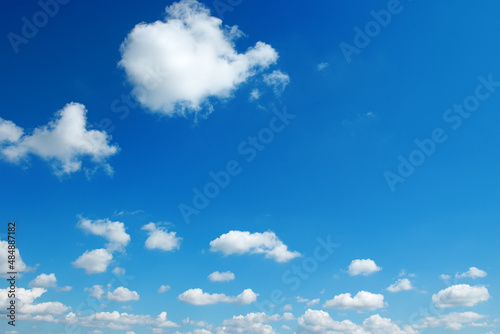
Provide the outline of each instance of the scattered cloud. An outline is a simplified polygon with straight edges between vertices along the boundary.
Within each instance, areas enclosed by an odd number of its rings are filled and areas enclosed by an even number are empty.
[[[290,77],[286,74],[278,70],[274,70],[272,73],[266,74],[264,76],[264,82],[268,85],[272,87],[276,95],[277,94],[281,94],[289,83],[290,83]]]
[[[355,310],[359,312],[366,310],[373,310],[385,307],[384,296],[381,294],[374,294],[369,292],[363,291],[359,291],[353,298],[350,293],[341,294],[336,296],[332,299],[325,302],[323,307],[329,308],[344,309],[348,309]]]
[[[118,251],[124,251],[125,247],[129,244],[130,240],[130,235],[126,233],[124,223],[117,221],[113,222],[108,219],[102,219],[93,221],[82,217],[81,216],[77,226],[86,232],[92,234],[105,238],[109,242],[105,245],[109,252]]]
[[[357,259],[352,261],[348,268],[348,272],[351,276],[355,276],[359,275],[368,276],[372,274],[381,270],[382,268],[376,265],[376,264],[373,260],[369,259]]]
[[[307,306],[312,306],[317,304],[321,301],[320,300],[319,298],[311,300],[307,299],[308,298],[303,298],[299,296],[296,296],[296,298],[297,302],[302,303],[306,303]]]
[[[319,298],[311,300],[306,303],[307,306],[312,306],[318,304],[320,301],[320,299]]]
[[[152,111],[171,116],[176,115],[184,116],[188,113],[199,113],[204,105],[208,109],[202,117],[211,112],[210,98],[224,100],[231,97],[232,93],[248,79],[277,61],[279,55],[271,46],[262,42],[258,42],[243,53],[238,53],[234,44],[236,39],[244,35],[236,26],[223,28],[221,20],[210,15],[209,9],[204,5],[194,0],[182,0],[166,7],[166,15],[163,21],[137,24],[122,44],[120,50],[122,57],[118,65],[125,70],[129,82],[135,87],[132,92],[141,104]]]
[[[250,94],[250,99],[253,100],[258,100],[260,98],[261,94],[259,90],[255,88],[255,89],[252,90]]]
[[[220,252],[226,255],[238,254],[239,255],[247,253],[254,254],[265,254],[265,257],[273,259],[278,262],[287,262],[302,255],[295,251],[293,252],[289,251],[287,246],[278,238],[274,232],[255,233],[251,233],[247,231],[238,231],[234,230],[224,234],[210,242],[210,251],[215,252]]]
[[[476,323],[476,321],[480,320],[485,318],[486,316],[472,312],[463,312],[459,313],[452,313],[436,316],[438,317],[425,317],[420,320],[421,324],[413,326],[418,329],[424,329],[428,328],[443,327],[448,330],[459,330],[466,327],[477,327],[486,326],[486,323]]]
[[[475,267],[470,267],[468,271],[460,274],[458,273],[454,276],[457,278],[471,278],[473,279],[486,277],[487,275],[487,273],[486,272]]]
[[[114,291],[108,291],[108,292],[105,298],[111,301],[119,302],[136,301],[140,299],[139,295],[136,291],[132,291],[122,286],[121,287],[117,287]]]
[[[70,174],[80,170],[84,159],[89,158],[95,165],[103,167],[109,173],[113,172],[111,166],[107,163],[107,159],[118,152],[118,146],[108,144],[111,138],[106,132],[97,130],[88,130],[86,115],[87,111],[82,104],[71,102],[56,113],[54,120],[43,126],[38,127],[30,134],[24,134],[24,130],[13,123],[0,118],[0,155],[9,162],[16,164],[27,161],[30,155],[37,156],[50,163],[56,175]]]
[[[195,305],[206,305],[220,303],[229,303],[237,305],[245,305],[250,304],[256,301],[258,294],[254,293],[251,289],[246,289],[239,295],[234,297],[223,294],[211,294],[203,292],[202,289],[189,289],[178,296],[178,299],[184,302]]]
[[[43,273],[39,275],[29,283],[29,286],[33,288],[43,288],[56,287],[57,285],[57,281],[56,277],[54,273],[48,274],[50,275],[44,274]]]
[[[159,289],[158,288],[158,292],[161,293],[159,294],[164,293],[170,290],[171,286],[170,288],[170,285],[161,285]]]
[[[451,279],[451,276],[446,274],[442,274],[438,277],[443,280],[447,280]]]
[[[400,327],[390,319],[384,318],[377,314],[373,315],[366,319],[364,321],[362,325],[356,324],[349,320],[337,321],[333,320],[330,316],[329,313],[321,310],[314,310],[308,309],[303,315],[299,317],[298,322],[297,334],[369,334],[417,334],[418,332],[407,325]]]
[[[329,66],[329,63],[325,62],[322,62],[317,65],[317,69],[318,71],[322,71],[323,70]]]
[[[290,320],[289,314],[286,313],[282,318],[278,314],[268,315],[262,312],[258,313],[251,313],[244,315],[235,316],[231,319],[227,319],[222,322],[222,326],[216,329],[216,334],[256,333],[254,334],[276,334],[276,331],[267,323],[282,320]]]
[[[173,328],[181,326],[171,321],[167,320],[167,313],[163,312],[154,318],[148,315],[121,313],[117,311],[111,312],[97,312],[87,316],[74,316],[73,323],[87,327],[91,327],[104,328],[114,330],[130,330],[132,325],[151,326],[157,328]]]
[[[122,286],[115,288],[115,290],[111,291],[108,289],[107,294],[101,285],[95,285],[90,288],[86,288],[85,291],[88,291],[90,296],[99,299],[105,299],[116,302],[121,302],[136,301],[140,299],[139,295],[136,291],[132,291]]]
[[[410,280],[406,278],[402,278],[404,279],[399,279],[393,284],[388,287],[387,290],[390,292],[396,293],[396,292],[412,290],[414,289]]]
[[[104,290],[102,286],[100,285],[95,285],[90,288],[85,288],[85,292],[86,291],[90,292],[90,296],[93,297],[97,299],[101,299],[104,293]]]
[[[46,302],[34,304],[34,301],[42,296],[47,290],[39,287],[30,289],[18,288],[16,290],[16,308],[19,313],[27,314],[48,315],[59,315],[70,310],[71,308],[59,302]],[[8,289],[0,289],[0,309],[5,310],[10,304],[10,298],[8,298]]]
[[[81,268],[85,270],[87,274],[93,274],[106,272],[107,268],[110,264],[113,258],[113,256],[108,250],[104,249],[96,249],[91,251],[87,250],[76,260],[72,264],[77,268]]]
[[[483,286],[472,286],[465,284],[460,284],[458,285],[454,285],[440,291],[432,296],[432,300],[437,308],[443,308],[464,306],[471,307],[481,302],[487,301],[490,297],[489,293],[487,288]]]
[[[235,279],[235,274],[229,271],[223,272],[216,271],[216,272],[211,273],[208,277],[210,281],[215,282],[225,282],[230,281]]]
[[[176,232],[168,232],[165,227],[161,226],[152,222],[145,225],[140,229],[147,231],[149,236],[144,244],[147,249],[158,249],[164,251],[171,251],[179,249],[182,238],[176,236]]]

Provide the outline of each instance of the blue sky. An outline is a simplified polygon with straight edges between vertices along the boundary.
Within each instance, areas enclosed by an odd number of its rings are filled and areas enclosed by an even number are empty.
[[[0,323],[0,333],[137,333],[264,333],[499,333],[498,215],[500,90],[497,1],[443,3],[426,1],[321,2],[235,1],[90,1],[4,1],[0,4],[0,59],[2,78],[0,82],[0,209],[2,221],[0,267],[5,277],[7,261],[7,221],[17,221],[18,304],[16,327],[8,325],[6,316]],[[6,280],[1,280],[0,303],[3,315],[8,302]]]

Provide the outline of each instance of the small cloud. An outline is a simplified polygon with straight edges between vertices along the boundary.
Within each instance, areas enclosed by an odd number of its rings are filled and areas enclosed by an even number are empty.
[[[274,70],[272,73],[264,75],[264,82],[268,85],[273,87],[275,94],[279,95],[283,92],[286,87],[290,82],[290,77],[286,74],[278,70]]]
[[[440,291],[432,296],[432,300],[437,308],[444,308],[464,306],[468,307],[472,307],[481,302],[484,302],[490,299],[490,295],[487,288],[483,286],[472,286],[465,284],[461,284],[457,285],[454,285]]]
[[[57,281],[56,277],[54,273],[48,274],[50,275],[44,274],[42,273],[30,282],[29,285],[32,288],[43,288],[56,287],[57,285]]]
[[[442,274],[438,277],[443,280],[447,280],[451,279],[451,276],[446,274]]]
[[[182,238],[176,236],[176,232],[168,232],[165,227],[160,226],[160,224],[156,224],[151,222],[151,223],[145,225],[140,229],[147,231],[149,236],[145,243],[145,247],[150,250],[154,249],[158,249],[164,251],[171,251],[179,249]]]
[[[200,289],[189,289],[178,296],[178,300],[194,305],[205,305],[221,303],[229,303],[237,305],[247,305],[252,303],[256,301],[258,294],[254,293],[251,289],[247,289],[237,296],[234,297],[219,293],[215,294],[211,294],[204,292]]]
[[[87,274],[93,274],[106,272],[107,268],[110,264],[113,258],[113,256],[108,250],[104,249],[96,249],[91,251],[88,250],[72,263],[75,268],[81,268],[85,270]]]
[[[168,285],[161,285],[159,289],[158,290],[158,291],[160,294],[165,292],[169,291],[171,287]]]
[[[223,272],[216,271],[216,272],[211,273],[208,277],[211,282],[227,282],[235,279],[235,274],[229,271]]]
[[[253,89],[250,94],[250,99],[253,100],[258,100],[260,98],[261,94],[259,90],[257,89]]]
[[[246,253],[253,254],[265,254],[265,257],[273,259],[277,262],[284,263],[301,256],[299,252],[293,251],[289,251],[287,246],[278,238],[274,232],[255,233],[251,233],[247,231],[241,231],[233,230],[215,239],[210,242],[210,252],[220,252],[226,255],[237,254],[241,255]]]
[[[405,278],[397,280],[394,284],[393,284],[388,287],[387,290],[394,293],[398,292],[403,291],[413,290],[414,288],[410,280],[406,278]]]
[[[322,62],[317,65],[317,69],[318,71],[322,71],[323,70],[329,66],[329,63],[325,62]]]
[[[486,272],[475,267],[470,267],[468,271],[464,273],[459,274],[458,272],[455,276],[455,277],[460,279],[461,278],[471,278],[473,279],[486,277],[487,275],[487,273]]]
[[[119,302],[136,301],[140,299],[139,295],[136,291],[132,291],[122,286],[123,287],[118,287],[113,291],[108,291],[108,292],[105,298],[111,301]]]
[[[333,299],[326,301],[323,307],[330,308],[358,310],[356,311],[360,312],[367,310],[374,310],[385,307],[384,296],[380,294],[374,294],[369,292],[363,291],[359,291],[353,298],[350,293],[341,294],[334,297]]]
[[[376,264],[373,260],[369,259],[358,259],[352,261],[348,268],[348,272],[351,276],[355,276],[359,275],[368,276],[372,274],[381,270],[382,268],[376,265]]]
[[[320,299],[319,298],[311,300],[306,303],[307,306],[312,306],[318,304],[320,301]]]

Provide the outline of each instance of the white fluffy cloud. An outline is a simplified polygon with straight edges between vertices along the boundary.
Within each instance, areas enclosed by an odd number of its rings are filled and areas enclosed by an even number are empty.
[[[363,323],[363,329],[371,334],[418,334],[418,332],[411,327],[407,325],[405,325],[401,328],[389,318],[384,318],[377,314],[366,319]]]
[[[29,283],[29,286],[33,288],[37,287],[39,288],[43,288],[56,287],[57,285],[57,281],[56,277],[54,273],[48,274],[50,275],[44,274],[43,273],[39,275]]]
[[[95,298],[97,299],[101,299],[104,293],[103,287],[100,285],[95,285],[90,288],[85,288],[85,292],[86,291],[90,292],[90,296]]]
[[[150,223],[145,225],[140,229],[147,231],[149,236],[144,244],[147,249],[158,249],[164,251],[170,251],[179,249],[182,238],[176,236],[176,232],[169,232],[163,227],[158,224]]]
[[[49,162],[57,175],[69,174],[80,170],[84,158],[88,158],[97,165],[104,167],[107,172],[112,172],[111,168],[105,160],[118,152],[118,146],[109,144],[110,137],[105,131],[87,130],[86,110],[84,105],[72,102],[56,113],[55,119],[44,126],[38,127],[30,134],[24,134],[23,130],[11,122],[0,119],[0,154],[8,161],[12,163],[19,163],[28,159],[30,155],[35,155]]]
[[[233,318],[224,320],[221,326],[216,328],[216,334],[231,334],[244,333],[267,334],[276,334],[276,331],[267,323],[281,320],[285,321],[294,319],[291,313],[285,313],[281,318],[278,314],[268,315],[262,312],[258,313],[249,313],[245,315],[233,316]]]
[[[350,293],[341,294],[334,297],[333,299],[326,301],[323,307],[341,309],[347,309],[356,310],[359,312],[366,310],[373,310],[387,306],[384,302],[384,296],[381,294],[374,294],[369,292],[363,291],[359,291],[353,298]]]
[[[295,251],[291,252],[285,244],[278,238],[274,232],[255,233],[251,233],[247,231],[237,231],[233,230],[225,234],[210,242],[210,251],[215,252],[221,252],[225,255],[250,253],[253,254],[265,254],[265,257],[273,259],[278,262],[287,262],[297,257],[301,256],[301,254]]]
[[[135,301],[139,300],[140,296],[139,295],[136,291],[132,291],[122,286],[121,287],[117,287],[114,291],[108,291],[108,292],[105,298],[111,301],[120,302]]]
[[[109,290],[109,286],[106,294],[104,290],[102,285],[95,285],[90,288],[87,288],[84,290],[89,292],[91,297],[98,299],[106,299],[111,301],[118,302],[136,301],[140,299],[139,295],[136,291],[132,291],[127,288],[123,287],[124,286],[118,287],[112,291]]]
[[[168,291],[168,289],[169,291],[171,287],[168,285],[161,285],[159,289],[158,290],[158,291],[160,294]]]
[[[268,74],[264,75],[264,82],[268,85],[272,87],[273,87],[275,93],[277,94],[281,94],[289,83],[290,83],[290,77],[286,74],[278,70],[274,70],[273,72]]]
[[[121,313],[117,311],[111,312],[98,312],[87,316],[77,317],[75,322],[81,326],[90,327],[106,328],[114,330],[130,330],[132,325],[143,325],[141,326],[149,325],[158,328],[163,328],[180,327],[179,325],[171,321],[167,320],[167,313],[163,312],[155,318],[153,318],[149,315],[140,315],[124,313]]]
[[[86,273],[89,274],[101,273],[106,272],[107,268],[113,259],[113,255],[109,251],[105,249],[96,249],[88,252],[88,250],[72,263],[76,268],[80,268],[85,269]]]
[[[250,304],[256,301],[258,294],[254,293],[251,289],[245,289],[242,293],[237,296],[228,296],[224,294],[210,294],[205,292],[201,289],[189,289],[178,296],[178,299],[184,302],[195,305],[206,305],[220,303],[229,303],[237,305],[245,305]]]
[[[489,293],[487,288],[483,286],[472,286],[465,284],[460,284],[458,285],[454,285],[440,291],[432,296],[432,300],[437,308],[443,308],[463,306],[471,307],[481,302],[487,301],[490,297]]]
[[[303,298],[299,296],[296,296],[296,298],[297,302],[302,303],[306,303],[307,306],[312,306],[317,304],[321,301],[320,300],[319,298],[311,300],[307,299],[308,298]]]
[[[377,314],[365,319],[362,325],[358,325],[349,320],[337,321],[333,320],[327,312],[320,310],[314,310],[308,309],[298,320],[297,334],[312,334],[316,333],[321,334],[415,334],[419,333],[407,325],[406,325],[401,328],[390,319],[384,318]]]
[[[125,247],[129,244],[130,240],[130,235],[126,233],[124,223],[117,221],[113,222],[108,219],[102,219],[93,221],[85,218],[80,218],[77,226],[83,230],[87,232],[95,235],[100,236],[108,240],[107,248],[110,252],[117,251],[123,251]]]
[[[120,49],[122,58],[118,64],[125,70],[128,79],[134,87],[133,93],[143,105],[153,111],[169,115],[184,115],[188,112],[198,113],[204,105],[209,105],[209,98],[228,99],[237,87],[254,75],[277,61],[278,54],[271,46],[262,42],[258,42],[244,53],[237,53],[233,42],[244,34],[236,27],[223,26],[220,19],[210,16],[210,10],[196,0],[181,0],[166,8],[166,15],[164,21],[137,24],[122,44]]]
[[[404,279],[399,279],[393,284],[388,287],[387,290],[394,293],[402,291],[406,291],[414,289],[410,280],[406,278],[402,278]]]
[[[373,260],[369,259],[357,259],[352,261],[348,268],[348,272],[351,276],[362,275],[367,276],[372,274],[381,270],[382,268],[376,265],[376,264]]]
[[[25,314],[50,315],[59,315],[69,310],[70,308],[59,302],[46,302],[35,304],[32,303],[44,294],[47,290],[43,288],[34,288],[32,289],[16,288],[16,305],[18,312]],[[10,302],[8,298],[8,289],[0,289],[0,308],[4,311]]]
[[[448,330],[459,330],[465,327],[472,326],[476,327],[479,326],[485,326],[485,323],[476,323],[476,321],[480,320],[486,317],[486,316],[472,312],[463,312],[459,313],[452,313],[436,316],[438,317],[425,317],[420,320],[421,324],[415,325],[415,328],[422,329],[428,328],[443,327]]]
[[[456,274],[456,278],[474,278],[472,279],[486,277],[487,275],[487,273],[486,272],[475,267],[470,267],[468,271],[460,274],[458,273]]]
[[[8,257],[9,253],[8,254],[9,248],[8,250],[9,243],[6,241],[0,241],[0,277],[7,277],[6,273],[11,271],[13,271],[9,269]],[[15,264],[15,271],[19,273],[24,272],[30,269],[26,265],[23,261],[20,255],[18,248],[15,248],[14,254],[16,259]]]
[[[223,272],[216,271],[216,272],[211,273],[208,277],[210,281],[215,282],[225,282],[230,281],[235,279],[235,274],[229,271]]]

